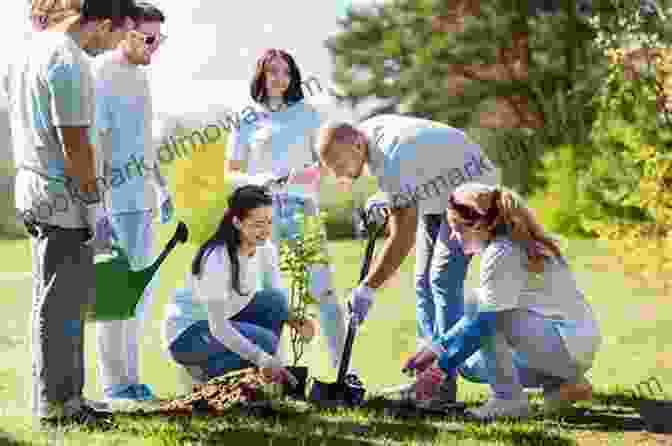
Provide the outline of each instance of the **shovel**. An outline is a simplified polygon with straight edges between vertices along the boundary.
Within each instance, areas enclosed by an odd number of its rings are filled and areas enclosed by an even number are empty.
[[[169,253],[174,249],[178,242],[185,243],[188,238],[188,228],[183,222],[179,222],[176,232],[153,263],[144,269],[137,271],[132,270],[126,253],[120,248],[112,245],[112,254],[97,255],[95,259],[96,289],[96,297],[95,302],[87,313],[87,321],[91,322],[98,321],[121,320],[132,319],[135,315],[135,309],[149,283]]]
[[[316,404],[329,407],[348,406],[360,406],[364,399],[365,391],[360,382],[347,382],[346,375],[349,367],[353,345],[358,323],[352,312],[352,307],[350,311],[347,334],[336,383],[330,383],[314,380],[310,390],[309,400]],[[376,240],[384,231],[387,223],[387,216],[381,225],[377,225],[375,221],[369,221],[365,212],[361,208],[359,212],[366,231],[368,235],[368,240],[364,258],[360,273],[360,283],[368,273],[375,246]]]

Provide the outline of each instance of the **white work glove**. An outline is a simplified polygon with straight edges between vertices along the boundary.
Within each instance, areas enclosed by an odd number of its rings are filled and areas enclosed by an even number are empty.
[[[266,173],[251,175],[236,172],[231,178],[234,190],[243,186],[251,184],[255,185],[268,187],[273,189],[278,180],[283,177],[270,173]]]
[[[104,229],[106,226],[105,221],[107,221],[107,226],[109,226],[109,221],[105,215],[103,207],[100,203],[95,203],[97,204],[85,205],[86,223],[88,227],[90,238],[83,244],[90,246],[95,244],[104,243],[106,234],[109,238],[109,233],[105,234],[106,230]]]
[[[298,381],[281,363],[277,358],[273,357],[269,357],[265,360],[260,361],[260,371],[262,375],[267,381],[278,384],[288,383],[291,387],[295,387],[298,383]]]
[[[373,289],[361,283],[359,286],[352,291],[350,302],[349,302],[351,310],[359,325],[364,322],[373,303],[374,293]]]
[[[379,226],[383,224],[385,219],[389,216],[390,212],[391,204],[389,197],[383,193],[377,193],[368,199],[365,205],[365,209],[364,209],[368,222]]]
[[[173,201],[171,196],[167,188],[162,187],[157,190],[158,201],[158,205],[157,207],[159,211],[160,223],[165,224],[169,222],[173,219],[175,213],[175,209]]]

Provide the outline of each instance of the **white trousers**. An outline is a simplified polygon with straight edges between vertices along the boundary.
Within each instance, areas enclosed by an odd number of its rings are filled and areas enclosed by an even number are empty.
[[[156,285],[156,275],[145,291],[138,305],[135,318],[125,320],[96,322],[97,338],[97,364],[98,380],[103,391],[112,386],[139,384],[138,369],[138,351],[140,335],[144,324],[145,314],[152,302],[152,290]],[[140,212],[136,214],[121,214],[111,217],[111,223],[117,237],[119,246],[127,253],[133,270],[139,270],[149,265],[153,260],[153,244],[154,233],[152,227],[152,214],[147,212]]]
[[[310,276],[310,293],[319,303],[319,323],[321,335],[326,342],[331,367],[338,370],[344,347],[347,331],[344,307],[339,303],[337,294],[333,286],[333,276],[332,265],[317,264],[309,266]]]

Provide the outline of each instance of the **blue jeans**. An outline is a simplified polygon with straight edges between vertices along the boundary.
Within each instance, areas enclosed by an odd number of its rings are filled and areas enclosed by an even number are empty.
[[[177,363],[186,367],[191,367],[195,366],[201,369],[204,376],[198,377],[207,380],[233,371],[256,366],[226,347],[213,336],[206,319],[195,323],[185,330],[169,347],[170,354]],[[275,355],[282,329],[289,316],[288,304],[285,294],[279,290],[273,289],[265,289],[257,292],[248,306],[231,319],[232,324],[244,336],[270,355]]]
[[[448,332],[464,314],[464,283],[471,257],[465,255],[457,240],[449,240],[450,230],[445,214],[431,214],[420,217],[417,230],[416,251],[416,266],[415,271],[417,332],[418,340],[426,342],[431,341]]]
[[[566,321],[546,318],[534,312],[524,309],[502,311],[497,318],[495,334],[484,340],[481,348],[463,363],[458,369],[461,375],[466,379],[473,382],[490,384],[494,394],[500,398],[510,399],[520,396],[525,388],[542,388],[546,390],[552,390],[567,382],[575,383],[587,370],[573,359],[567,350],[557,328]]]

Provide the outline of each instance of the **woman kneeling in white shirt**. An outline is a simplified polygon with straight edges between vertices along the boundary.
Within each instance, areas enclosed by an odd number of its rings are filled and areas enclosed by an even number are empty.
[[[416,394],[421,400],[429,398],[445,374],[453,376],[459,372],[466,380],[490,384],[493,395],[483,406],[469,412],[481,420],[502,416],[523,417],[530,415],[528,399],[523,392],[523,388],[543,388],[546,412],[569,406],[572,402],[591,398],[592,387],[584,375],[591,367],[601,342],[601,335],[590,305],[578,288],[574,277],[555,240],[545,233],[529,208],[511,191],[470,182],[458,188],[449,199],[447,215],[453,237],[461,241],[466,253],[481,255],[480,286],[476,291],[476,302],[466,306],[466,313],[448,333],[434,340],[431,346],[411,357],[404,368],[422,372],[416,385]]]
[[[268,380],[278,383],[286,382],[295,383],[295,379],[285,367],[282,359],[277,353],[279,340],[285,322],[296,327],[304,337],[313,337],[309,322],[289,321],[288,299],[285,291],[281,289],[277,257],[272,245],[267,243],[272,227],[272,197],[266,188],[254,185],[246,185],[234,191],[229,200],[229,207],[215,234],[200,247],[193,261],[191,272],[187,277],[186,288],[176,292],[172,302],[168,305],[164,325],[164,336],[172,359],[185,368],[196,382],[203,382],[231,371],[257,366]]]

